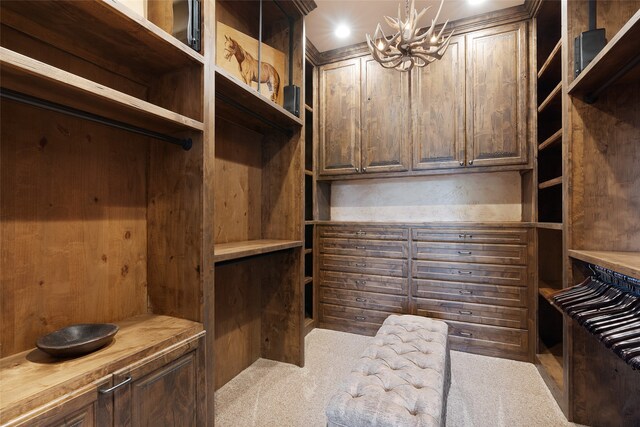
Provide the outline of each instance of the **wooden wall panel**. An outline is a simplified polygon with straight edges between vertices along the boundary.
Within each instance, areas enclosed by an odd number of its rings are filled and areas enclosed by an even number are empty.
[[[571,117],[572,135],[571,153],[572,173],[570,206],[572,229],[571,248],[588,250],[615,251],[640,251],[640,164],[640,141],[638,137],[640,126],[640,84],[635,84],[613,87],[592,106],[587,105],[577,98],[572,98],[573,108]]]
[[[34,347],[36,337],[73,323],[114,321],[146,312],[147,263],[146,182],[148,147],[147,140],[122,131],[12,102],[2,101],[1,132],[1,250],[2,340],[1,357]]]
[[[260,357],[261,347],[261,314],[260,310],[261,302],[262,276],[261,270],[263,265],[261,256],[235,262],[220,264],[215,269],[215,384],[216,390],[230,380]]]
[[[262,221],[261,206],[263,180],[262,161],[262,135],[236,125],[221,119],[217,117],[215,133],[216,154],[214,182],[217,183],[214,196],[215,212],[214,218],[215,230],[215,243],[224,243],[243,240],[260,239],[262,234],[261,225]]]

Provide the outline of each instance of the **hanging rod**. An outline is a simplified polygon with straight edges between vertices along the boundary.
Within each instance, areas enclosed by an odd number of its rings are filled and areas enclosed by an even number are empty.
[[[215,97],[221,101],[234,107],[239,110],[248,114],[271,127],[285,134],[290,137],[294,134],[292,131],[264,117],[243,105],[229,97],[217,91],[215,93]]]
[[[613,285],[624,291],[632,293],[640,297],[640,280],[617,272],[594,264],[588,264],[589,269],[591,270],[596,279],[608,284]]]
[[[0,97],[27,104],[33,106],[61,113],[116,128],[156,139],[180,146],[186,151],[190,150],[192,146],[192,138],[182,139],[170,136],[107,118],[91,113],[38,98],[4,88],[0,88]]]

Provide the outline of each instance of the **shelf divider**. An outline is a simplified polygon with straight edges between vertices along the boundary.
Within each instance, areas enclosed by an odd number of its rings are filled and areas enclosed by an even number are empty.
[[[598,95],[608,87],[621,80],[625,74],[631,74],[630,80],[637,78],[640,74],[640,51],[638,47],[638,39],[640,39],[640,9],[633,16],[607,44],[592,61],[568,87],[568,94],[573,95],[583,94],[587,102],[591,103],[595,101]]]
[[[539,151],[541,151],[556,143],[561,142],[563,130],[561,128],[548,138],[539,145],[538,150]]]
[[[221,262],[274,252],[303,246],[303,241],[291,240],[259,239],[261,240],[252,240],[215,244],[214,249],[214,262]]]
[[[538,73],[538,79],[540,79],[543,75],[549,68],[553,62],[554,60],[558,59],[558,62],[560,59],[555,55],[558,55],[562,46],[561,40],[559,40],[543,64]]]
[[[545,99],[540,105],[538,108],[539,113],[543,111],[554,101],[556,97],[559,97],[561,92],[562,86],[562,82],[559,82]]]
[[[562,184],[562,180],[563,180],[562,176],[556,178],[542,182],[538,186],[539,189],[543,189],[551,187]]]
[[[570,249],[567,254],[572,258],[600,266],[640,280],[640,252],[595,251],[576,250]]]

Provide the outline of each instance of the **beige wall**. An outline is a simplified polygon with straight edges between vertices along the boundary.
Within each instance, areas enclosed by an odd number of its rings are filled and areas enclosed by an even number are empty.
[[[331,194],[331,221],[386,221],[409,222],[438,221],[520,221],[522,208],[521,203],[521,178],[519,172],[500,172],[385,179],[374,179],[333,182]]]
[[[146,0],[116,0],[120,3],[123,4],[135,12],[144,17],[146,17]]]

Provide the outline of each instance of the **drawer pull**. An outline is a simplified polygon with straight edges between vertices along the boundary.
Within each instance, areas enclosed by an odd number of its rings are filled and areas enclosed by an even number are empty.
[[[458,254],[463,255],[470,255],[473,253],[470,251],[458,251]]]
[[[355,320],[362,321],[366,320],[366,317],[362,316],[355,316]]]
[[[458,274],[463,275],[470,275],[474,273],[471,271],[464,271],[458,270]]]
[[[360,236],[362,235],[366,235],[366,232],[361,230],[360,230],[355,233],[355,234]]]
[[[472,237],[473,239],[473,235],[466,235],[467,237],[471,239]]]
[[[358,285],[365,285],[367,283],[366,280],[357,280],[354,282]]]
[[[355,246],[356,249],[362,249],[362,250],[366,249],[366,246]]]
[[[114,386],[107,389],[100,389],[98,390],[100,394],[108,394],[121,387],[132,381],[132,377],[128,376],[127,378],[118,384]]]
[[[459,311],[459,314],[464,315],[472,315],[472,312],[470,311]]]
[[[358,267],[366,267],[366,263],[356,263],[355,266]]]
[[[460,290],[459,293],[462,295],[469,295],[473,294],[473,291],[464,290]]]
[[[465,234],[459,234],[459,238],[463,239],[465,236]]]
[[[366,302],[367,300],[367,299],[359,297],[357,297],[354,299],[358,302]]]
[[[461,336],[468,337],[472,337],[473,335],[472,333],[468,332],[461,331],[461,332],[457,333]]]

